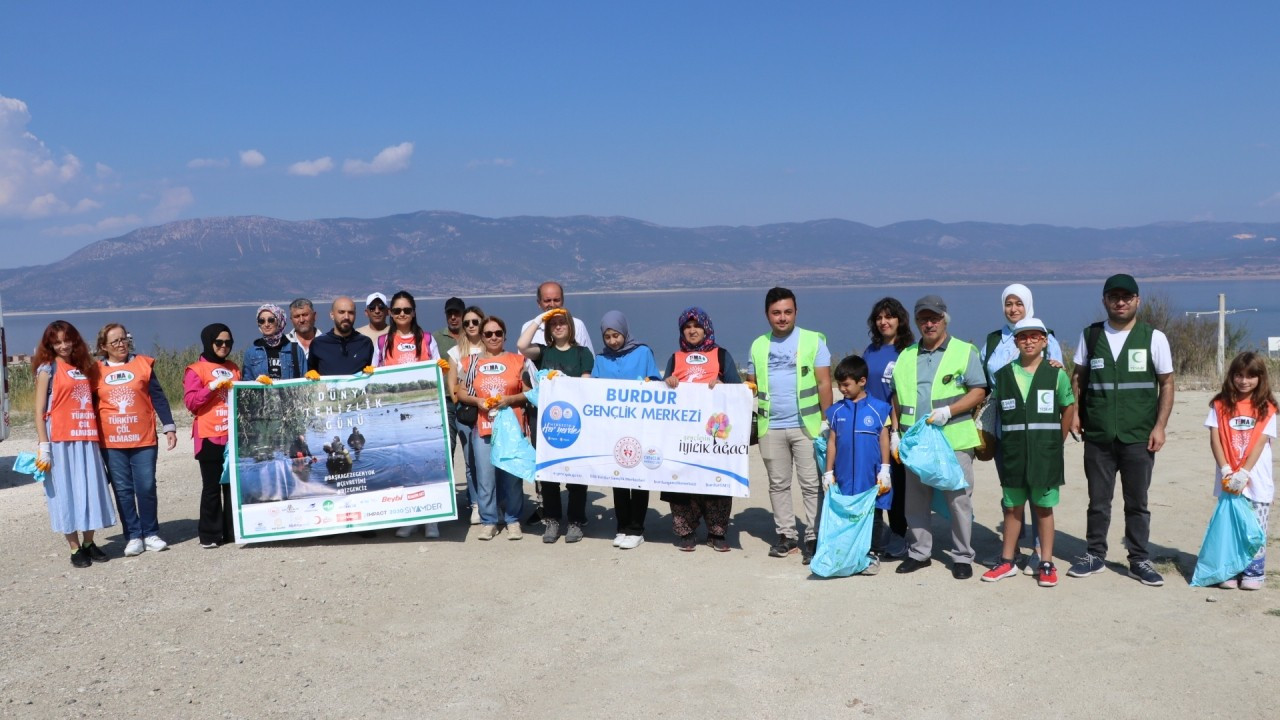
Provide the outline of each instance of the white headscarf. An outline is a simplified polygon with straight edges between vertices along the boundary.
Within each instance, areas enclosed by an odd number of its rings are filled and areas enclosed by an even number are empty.
[[[1032,294],[1029,288],[1022,284],[1015,283],[1008,286],[1002,291],[1001,302],[1002,314],[1004,305],[1007,300],[1011,295],[1019,298],[1023,303],[1025,310],[1025,317],[1035,317],[1034,311]],[[1006,324],[1012,329],[1006,318]]]

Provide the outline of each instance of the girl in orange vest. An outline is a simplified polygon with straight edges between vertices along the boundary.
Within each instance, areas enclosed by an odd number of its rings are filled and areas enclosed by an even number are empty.
[[[736,364],[727,350],[716,345],[713,326],[707,313],[699,307],[690,307],[681,313],[678,320],[680,350],[669,359],[665,372],[666,384],[674,388],[681,382],[703,383],[712,386],[720,382],[742,383]],[[708,535],[707,543],[714,551],[727,552],[730,548],[725,537],[731,513],[732,498],[725,496],[704,495],[687,493],[663,492],[660,498],[671,503],[673,526],[678,537],[677,545],[681,551],[691,552],[697,547],[695,534],[700,520],[706,523]]]
[[[194,417],[192,429],[196,457],[200,468],[202,483],[198,532],[201,547],[211,549],[234,541],[230,487],[221,483],[230,421],[227,400],[230,384],[241,377],[240,370],[229,358],[233,344],[232,332],[225,324],[214,323],[201,330],[202,351],[198,361],[188,366],[184,378],[184,403]]]
[[[162,421],[168,451],[176,448],[176,429],[167,399],[153,371],[154,358],[131,353],[131,339],[125,327],[118,323],[108,323],[98,334],[95,350],[100,362],[96,386],[98,422],[102,450],[127,540],[124,556],[137,556],[147,549],[155,552],[167,549],[167,543],[159,537],[156,485],[157,450],[156,415]]]
[[[106,562],[109,557],[93,542],[94,530],[115,525],[116,518],[107,489],[106,474],[99,449],[97,419],[93,405],[93,390],[96,369],[88,348],[77,330],[69,323],[60,320],[52,323],[45,330],[32,361],[35,378],[35,416],[44,420],[35,423],[39,446],[37,466],[46,472],[44,487],[52,529],[63,534],[70,548],[72,565],[80,569],[95,562]]]

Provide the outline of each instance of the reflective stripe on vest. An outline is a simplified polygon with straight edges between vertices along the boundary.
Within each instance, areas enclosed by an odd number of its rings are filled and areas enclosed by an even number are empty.
[[[975,348],[967,342],[951,337],[936,371],[931,386],[930,408],[935,409],[947,406],[967,393],[968,389],[963,383],[971,353],[976,353]],[[908,427],[917,421],[927,418],[928,414],[918,414],[914,411],[919,404],[917,393],[917,375],[919,356],[919,345],[915,344],[903,350],[894,366],[892,375],[895,394],[898,400],[900,415],[900,426]],[[977,447],[979,443],[978,431],[973,419],[972,409],[952,416],[942,430],[954,450],[964,450]],[[943,382],[944,377],[951,381]]]
[[[1092,365],[1088,370],[1088,382],[1079,400],[1085,441],[1100,443],[1145,444],[1155,424],[1157,413],[1159,390],[1151,350],[1154,329],[1146,323],[1137,322],[1130,331],[1117,357],[1113,357],[1105,329],[1097,334],[1096,344],[1087,355]]]
[[[219,390],[214,395],[214,399],[195,413],[195,431],[198,438],[225,437],[229,430],[229,408],[227,402],[229,390]],[[215,379],[228,379],[235,381],[241,379],[240,370],[230,361],[216,364],[202,359],[186,368],[198,376],[205,387]]]
[[[996,385],[993,397],[998,399],[1001,436],[997,461],[997,471],[1003,487],[1046,489],[1061,486],[1065,480],[1061,421],[1064,408],[1059,402],[1057,388],[1061,370],[1043,360],[1029,381],[1025,395],[1018,384],[1014,362],[1003,367],[994,374]]]
[[[79,369],[56,358],[52,367],[50,401],[45,417],[50,421],[49,439],[54,442],[85,441],[97,442],[99,433],[96,414],[93,407],[93,395],[91,382]]]
[[[149,392],[154,360],[146,356],[136,355],[119,365],[100,364],[96,388],[98,399],[98,419],[101,430],[100,442],[103,447],[119,449],[149,447],[157,444],[155,413]]]
[[[826,342],[825,334],[796,327],[793,332],[800,333],[797,340],[796,391],[799,416],[807,433],[815,438],[820,433],[821,421],[821,406],[814,364],[819,345]],[[769,396],[768,357],[771,334],[758,336],[753,342],[750,353],[756,377],[758,406],[757,433],[762,438],[768,430],[771,401]]]

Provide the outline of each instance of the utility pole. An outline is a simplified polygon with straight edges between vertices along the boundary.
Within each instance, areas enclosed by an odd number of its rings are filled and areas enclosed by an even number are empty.
[[[1199,317],[1205,315],[1218,315],[1217,365],[1218,377],[1222,377],[1225,367],[1225,327],[1226,315],[1244,312],[1258,312],[1257,308],[1236,309],[1226,310],[1225,294],[1219,293],[1218,298],[1218,309],[1210,311],[1187,311],[1185,315]]]

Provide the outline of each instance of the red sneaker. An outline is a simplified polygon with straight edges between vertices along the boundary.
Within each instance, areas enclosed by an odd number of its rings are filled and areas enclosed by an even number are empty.
[[[1037,574],[1037,581],[1039,586],[1044,587],[1055,587],[1058,583],[1057,573],[1055,565],[1051,562],[1041,562]]]
[[[1002,558],[996,566],[982,575],[981,580],[985,582],[995,582],[1018,574],[1018,569],[1013,560],[1004,559]]]

